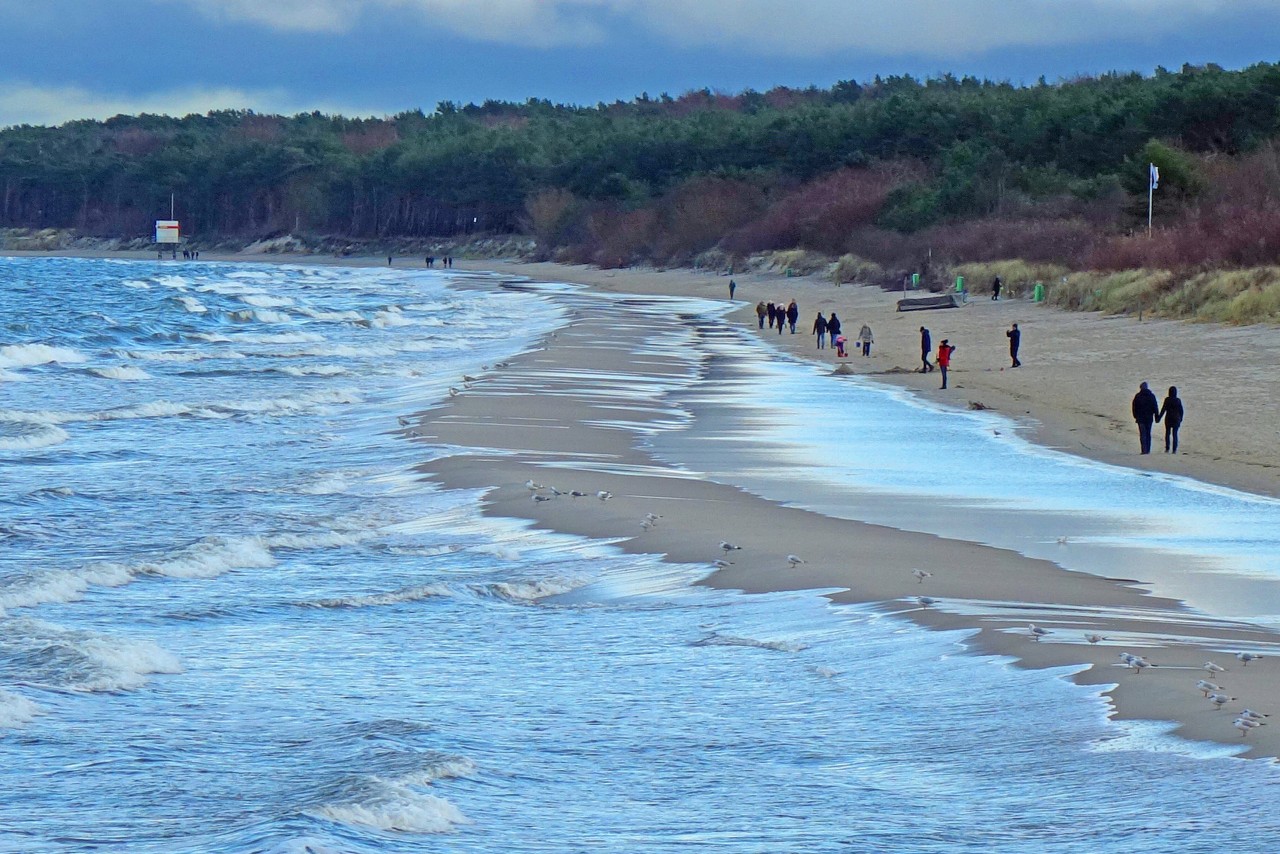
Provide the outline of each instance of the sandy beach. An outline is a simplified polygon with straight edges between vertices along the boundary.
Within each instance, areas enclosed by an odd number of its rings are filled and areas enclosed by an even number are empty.
[[[644,448],[645,429],[671,415],[659,403],[619,392],[618,375],[644,380],[674,377],[684,368],[680,360],[646,345],[656,330],[680,320],[620,316],[589,296],[574,303],[568,324],[537,349],[477,378],[456,396],[423,414],[403,432],[420,441],[469,449],[423,466],[424,473],[446,486],[488,489],[486,513],[533,520],[537,526],[618,542],[620,548],[693,564],[732,561],[709,576],[708,584],[754,592],[817,588],[837,602],[865,603],[932,627],[975,630],[969,644],[977,652],[1011,656],[1022,666],[1079,668],[1076,681],[1106,686],[1118,717],[1177,722],[1177,734],[1194,740],[1242,742],[1231,722],[1238,708],[1280,709],[1280,685],[1271,656],[1242,667],[1235,650],[1271,650],[1280,637],[1259,627],[1194,613],[1179,602],[1145,593],[1142,578],[1102,578],[990,546],[841,519],[780,504],[661,462]],[[755,328],[755,302],[796,298],[802,309],[797,335],[755,332],[793,354],[832,364],[833,350],[817,351],[809,331],[815,312],[837,310],[850,337],[866,322],[876,335],[872,356],[843,359],[850,369],[961,409],[976,403],[1017,420],[1042,444],[1101,461],[1187,476],[1266,495],[1280,494],[1272,410],[1280,398],[1271,366],[1280,358],[1280,333],[1269,327],[1237,329],[1066,313],[1018,299],[974,302],[958,310],[897,314],[896,293],[753,273],[736,277],[738,306],[726,320]],[[612,293],[728,298],[727,277],[678,271],[603,271],[554,265],[471,261],[457,267],[588,285]],[[1160,392],[1175,383],[1188,403],[1183,454],[1140,457],[1127,406],[1141,379]],[[917,374],[920,324],[958,346],[950,390],[940,391],[934,374]],[[1263,726],[1246,737],[1250,756],[1280,757],[1280,733]],[[1016,321],[1024,331],[1021,369],[1008,371],[1005,329]],[[1204,677],[1219,683],[1234,700],[1217,710],[1194,685]],[[352,264],[352,260],[231,256],[224,260]],[[1121,650],[1141,654],[1155,667],[1134,669],[1117,661]],[[526,480],[583,496],[536,491],[547,500],[532,500]],[[1028,630],[1028,611],[1051,633],[1041,641]],[[1201,669],[1211,659],[1229,670],[1217,678]],[[920,566],[933,569],[923,582],[912,574]],[[889,674],[893,681],[909,685],[910,674]],[[792,552],[803,554],[804,564],[788,566]],[[721,552],[721,539],[742,548]],[[1089,644],[1087,633],[1108,639]],[[851,566],[851,542],[859,557]]]

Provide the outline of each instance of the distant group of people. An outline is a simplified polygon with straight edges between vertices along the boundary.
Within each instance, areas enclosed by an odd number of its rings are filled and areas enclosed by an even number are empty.
[[[1165,452],[1177,454],[1178,450],[1178,434],[1186,412],[1176,386],[1171,386],[1163,402],[1159,401],[1144,381],[1132,403],[1132,413],[1139,430],[1141,454],[1151,453],[1153,424],[1162,422],[1165,427]],[[922,324],[919,328],[921,361],[920,373],[939,371],[941,375],[940,389],[948,389],[948,373],[957,347],[944,338],[934,352],[930,330]],[[795,334],[799,314],[798,303],[793,299],[787,304],[759,301],[756,308],[759,329],[777,329],[780,335],[785,327]],[[849,340],[842,334],[842,323],[834,310],[828,315],[818,311],[811,328],[819,350],[826,349],[829,341],[839,358],[847,357],[846,345]],[[1022,333],[1017,323],[1013,323],[1005,333],[1008,343],[1011,368],[1021,368],[1020,350]],[[855,340],[863,356],[869,358],[874,338],[870,325],[863,323]],[[992,284],[992,300],[998,299],[1003,284],[997,276]],[[730,298],[736,293],[736,283],[731,279],[729,283]]]
[[[1140,453],[1145,455],[1151,452],[1153,424],[1163,421],[1165,428],[1164,444],[1166,453],[1178,453],[1178,432],[1184,417],[1184,408],[1176,386],[1170,386],[1166,397],[1163,403],[1158,403],[1155,393],[1150,390],[1148,383],[1143,381],[1132,402],[1132,415],[1138,426],[1140,442]]]
[[[448,255],[440,257],[441,266],[445,268],[451,268],[453,265],[453,257]],[[425,259],[426,266],[430,267],[434,267],[437,260],[436,256],[427,255]]]
[[[777,328],[778,333],[782,334],[784,327],[789,326],[791,334],[795,334],[797,324],[799,320],[799,310],[797,302],[793,299],[785,306],[781,303],[759,301],[756,307],[759,328],[764,330],[766,321],[770,329]]]
[[[199,251],[194,249],[183,249],[183,256],[185,260],[199,260]]]

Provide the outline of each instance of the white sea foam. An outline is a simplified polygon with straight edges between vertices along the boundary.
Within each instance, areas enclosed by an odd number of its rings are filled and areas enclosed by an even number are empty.
[[[313,810],[316,815],[344,824],[371,827],[383,830],[411,833],[447,833],[458,825],[470,822],[455,805],[441,797],[420,791],[397,781],[372,778],[363,797],[355,801],[322,805]]]
[[[329,311],[307,307],[299,307],[295,309],[301,314],[316,320],[331,322],[360,322],[364,321],[363,315],[354,310]]]
[[[31,450],[49,447],[64,443],[70,438],[68,433],[59,427],[47,424],[34,425],[34,429],[28,429],[13,433],[6,431],[0,434],[0,451],[9,450]]]
[[[280,373],[296,377],[309,376],[337,376],[346,375],[351,373],[341,366],[324,364],[297,367],[293,366],[286,366],[275,369]]]
[[[85,356],[71,348],[34,343],[28,344],[14,344],[0,347],[0,367],[21,368],[53,363],[64,364],[85,362]]]
[[[131,366],[110,366],[101,368],[90,368],[89,372],[103,378],[126,381],[133,381],[150,379],[151,375],[139,368]]]
[[[290,533],[278,534],[263,538],[264,545],[270,548],[279,548],[297,550],[305,550],[342,547],[357,544],[374,536],[373,532],[367,531],[345,532],[327,531],[305,534]]]
[[[177,301],[190,313],[200,314],[208,312],[208,308],[201,303],[198,299],[185,295],[177,297]]]
[[[151,289],[151,285],[145,281],[137,280],[122,280],[122,285],[133,289],[146,290]]]
[[[30,607],[53,602],[67,602],[79,600],[91,585],[110,587],[120,586],[130,581],[134,575],[128,568],[118,564],[102,563],[88,566],[80,570],[57,570],[16,577],[0,587],[0,608],[7,609]]]
[[[289,314],[271,309],[247,309],[230,312],[232,319],[243,322],[254,321],[265,323],[288,323],[293,319]]]
[[[12,729],[21,727],[45,712],[39,705],[23,696],[0,689],[0,728]]]
[[[41,410],[34,411],[0,410],[0,422],[36,425],[49,425],[187,416],[198,418],[215,419],[241,415],[289,415],[312,412],[323,407],[359,402],[362,397],[353,389],[334,389],[311,392],[293,397],[208,402],[202,405],[193,405],[162,400],[131,406],[84,412]]]
[[[24,661],[23,669],[30,681],[57,690],[84,692],[109,692],[135,689],[144,685],[151,674],[182,672],[181,661],[149,639],[129,639],[70,629],[35,619],[15,619],[8,621],[5,632],[0,637],[0,654]]]
[[[80,643],[88,658],[99,665],[100,674],[70,685],[74,690],[93,691],[109,691],[132,690],[144,686],[150,674],[172,674],[181,673],[183,669],[179,658],[150,640],[128,640],[103,636],[86,638]]]
[[[258,308],[276,308],[290,306],[294,305],[294,300],[288,297],[276,296],[258,292],[241,294],[238,298],[246,304]]]
[[[569,592],[590,583],[590,578],[549,578],[533,581],[498,582],[487,584],[469,586],[472,591],[483,596],[493,596],[515,602],[532,602]]]

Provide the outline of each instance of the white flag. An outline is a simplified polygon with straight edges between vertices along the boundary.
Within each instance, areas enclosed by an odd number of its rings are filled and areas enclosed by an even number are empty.
[[[1159,187],[1159,172],[1158,167],[1154,164],[1149,164],[1150,174],[1150,189],[1153,190]]]

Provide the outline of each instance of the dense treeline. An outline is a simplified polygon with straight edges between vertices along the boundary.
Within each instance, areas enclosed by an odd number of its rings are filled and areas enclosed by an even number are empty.
[[[1147,161],[1163,170],[1156,211],[1164,263],[1275,261],[1280,175],[1271,141],[1280,134],[1280,65],[1262,64],[1238,72],[1199,66],[1154,75],[1120,74],[1024,87],[973,79],[896,77],[817,88],[723,95],[705,91],[584,107],[529,103],[440,104],[435,113],[409,112],[385,119],[351,119],[314,113],[282,118],[232,110],[177,118],[147,115],[0,130],[0,227],[73,228],[92,235],[141,235],[168,214],[171,192],[187,234],[258,236],[295,230],[383,238],[531,231],[545,251],[611,265],[643,258],[680,262],[714,247],[731,254],[796,246],[902,264],[928,249],[958,258],[1017,257],[1084,263],[1143,262],[1157,241],[1135,249],[1124,235],[1145,220]],[[1226,252],[1187,251],[1190,233],[1237,246]],[[1242,232],[1225,235],[1248,212]]]

